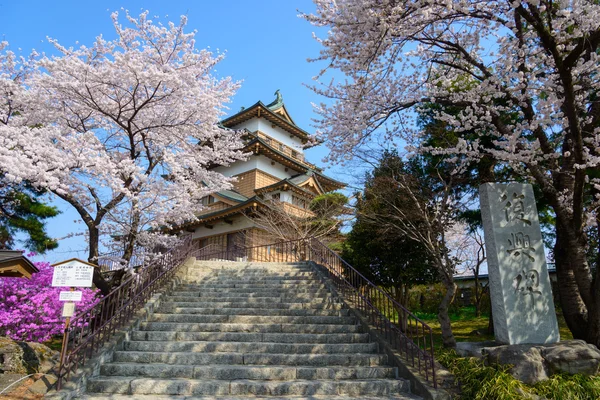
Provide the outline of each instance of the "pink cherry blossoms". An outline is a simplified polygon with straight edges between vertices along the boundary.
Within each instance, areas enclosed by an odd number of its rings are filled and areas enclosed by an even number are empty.
[[[15,340],[42,342],[49,340],[52,336],[62,334],[65,320],[61,315],[63,302],[59,301],[59,292],[65,288],[51,287],[53,268],[47,262],[35,262],[39,272],[32,275],[31,279],[17,278],[0,278],[0,336],[7,336]],[[90,289],[80,289],[83,293],[82,301],[76,303],[76,310],[80,310],[90,305],[97,297],[98,291]]]
[[[318,60],[327,61],[327,67],[317,79],[334,70],[344,75],[343,79],[322,79],[313,89],[330,100],[317,106],[317,128],[331,149],[330,160],[347,160],[362,147],[381,137],[406,143],[410,151],[444,156],[459,168],[486,158],[496,169],[509,168],[515,172],[509,179],[526,180],[535,184],[544,200],[551,208],[555,224],[556,240],[553,253],[560,282],[558,286],[564,315],[575,338],[583,339],[600,346],[600,282],[589,262],[598,265],[599,247],[587,239],[600,234],[600,59],[600,3],[588,0],[525,0],[505,1],[483,0],[315,0],[315,14],[301,15],[315,26],[328,28],[327,37],[318,40],[323,46]],[[447,134],[437,143],[429,142],[426,132],[420,127],[418,117],[428,111]]]
[[[56,55],[33,55],[28,59],[15,56],[5,43],[0,43],[0,171],[8,184],[26,181],[36,187],[45,189],[71,205],[78,213],[88,230],[89,260],[96,260],[101,237],[123,237],[131,249],[135,245],[139,233],[192,220],[201,208],[200,198],[231,186],[231,179],[209,169],[214,164],[226,165],[243,157],[240,133],[219,126],[219,121],[239,85],[229,77],[219,78],[212,74],[223,56],[196,47],[195,32],[185,32],[187,19],[183,16],[179,23],[154,23],[145,12],[134,18],[126,12],[125,19],[117,13],[111,14],[117,38],[108,41],[101,35],[89,46],[68,48],[51,39]]]

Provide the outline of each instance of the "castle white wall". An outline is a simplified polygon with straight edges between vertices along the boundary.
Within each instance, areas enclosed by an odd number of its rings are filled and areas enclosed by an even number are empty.
[[[301,153],[303,153],[303,145],[301,139],[289,133],[283,129],[277,126],[273,127],[273,124],[269,121],[263,118],[253,118],[253,119],[246,121],[235,126],[234,129],[247,129],[252,132],[259,130],[274,139],[284,144]]]
[[[301,153],[303,153],[302,143],[299,138],[276,126],[273,129],[273,124],[267,120],[263,119],[258,119],[258,129],[267,135]]]
[[[257,168],[262,171],[269,174],[274,176],[280,179],[285,179],[289,178],[294,175],[298,174],[298,172],[292,169],[284,166],[278,162],[274,162],[274,166],[272,163],[273,161],[269,158],[263,155],[259,155],[257,158]],[[286,167],[288,170],[286,172]]]
[[[254,169],[258,169],[275,177],[281,179],[286,179],[299,173],[298,172],[290,168],[285,172],[286,167],[276,161],[272,166],[272,160],[269,158],[261,154],[262,155],[251,155],[247,161],[239,161],[234,163],[228,167],[223,166],[217,167],[214,170],[228,177],[234,176]]]
[[[259,157],[265,157],[261,156],[250,155],[246,161],[239,161],[235,162],[229,166],[221,166],[214,168],[214,171],[221,173],[225,176],[230,177],[236,175],[258,168],[258,161]]]
[[[258,125],[259,119],[257,118],[253,118],[253,119],[243,122],[235,126],[234,125],[234,129],[246,129],[252,132],[259,130],[259,123]]]
[[[283,202],[292,203],[292,193],[289,191],[283,191],[281,192],[280,193],[280,200]]]
[[[212,230],[203,226],[197,228],[192,235],[192,239],[197,239],[215,235],[225,234],[231,232],[233,232],[253,227],[254,225],[252,221],[244,216],[238,216],[232,218],[234,224],[230,224],[223,222],[219,222],[214,225]]]

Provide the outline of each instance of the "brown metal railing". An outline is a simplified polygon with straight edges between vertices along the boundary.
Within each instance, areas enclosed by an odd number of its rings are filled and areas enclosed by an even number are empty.
[[[68,379],[70,373],[92,356],[117,330],[128,322],[136,311],[142,307],[152,295],[173,277],[177,267],[189,256],[202,260],[265,262],[293,262],[312,261],[324,267],[341,296],[364,316],[383,338],[437,388],[434,358],[432,329],[425,323],[366,278],[337,254],[315,238],[287,241],[248,247],[235,246],[208,253],[205,249],[190,250],[192,241],[188,238],[181,246],[152,261],[135,276],[128,279],[110,294],[98,300],[88,308],[77,313],[66,332],[68,336],[60,366],[58,385],[59,390],[63,379]]]
[[[312,238],[304,240],[295,240],[256,246],[227,249],[220,249],[211,253],[203,252],[190,253],[199,260],[219,260],[261,262],[288,262],[313,261],[325,268],[340,294],[356,309],[360,312],[389,344],[403,356],[406,361],[419,370],[422,375],[437,388],[433,348],[433,337],[432,330],[428,325],[370,281],[333,251],[317,239]]]
[[[125,280],[122,284],[107,295],[97,300],[90,306],[76,313],[71,319],[65,331],[66,336],[63,346],[57,386],[59,391],[64,380],[69,378],[70,374],[95,354],[101,346],[113,336],[117,330],[127,324],[132,317],[150,298],[157,291],[172,279],[178,266],[182,264],[190,253],[191,237],[187,236],[180,245],[155,258],[137,273]]]
[[[388,343],[395,349],[430,382],[437,388],[436,374],[434,359],[432,330],[428,325],[370,281],[333,251],[315,238],[309,239],[307,255],[310,260],[325,267],[341,295],[368,319],[370,323]]]
[[[134,268],[142,266],[145,264],[145,253],[143,247],[136,247],[128,263],[123,260],[123,252],[117,251],[100,255],[97,263],[100,268],[102,273],[113,271],[128,267]]]
[[[199,260],[232,261],[265,262],[295,262],[307,259],[303,256],[306,252],[306,242],[298,240],[293,240],[247,247],[235,246],[228,248],[220,248],[210,252],[206,252],[201,249],[193,251],[189,254]]]

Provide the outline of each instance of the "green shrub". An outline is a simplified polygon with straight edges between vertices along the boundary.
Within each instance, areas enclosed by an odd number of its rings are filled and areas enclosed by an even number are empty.
[[[458,382],[461,394],[459,399],[468,400],[520,400],[526,398],[523,393],[526,393],[526,385],[512,377],[508,371],[511,366],[485,366],[481,360],[474,358],[461,358],[452,350],[444,352],[438,356],[438,361],[447,367],[455,376]]]
[[[409,297],[408,309],[412,311],[427,314],[431,314],[437,316],[438,308],[444,295],[445,291],[443,284],[439,283],[428,285],[418,285],[411,289]],[[459,312],[460,307],[455,301],[449,308],[450,314]]]
[[[551,376],[548,380],[540,382],[535,385],[535,393],[550,400],[595,400],[600,399],[600,376],[593,377],[581,375],[574,375],[559,374]]]
[[[459,399],[464,400],[519,400],[540,397],[550,400],[600,400],[600,376],[592,377],[580,375],[570,375],[558,374],[533,386],[529,386],[517,380],[509,372],[511,365],[503,365],[485,366],[483,361],[475,358],[461,358],[452,350],[444,350],[438,356],[438,361],[449,369],[455,376],[461,392]]]

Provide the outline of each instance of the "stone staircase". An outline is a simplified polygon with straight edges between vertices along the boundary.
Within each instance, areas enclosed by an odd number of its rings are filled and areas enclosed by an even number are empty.
[[[328,291],[311,267],[305,264],[257,264],[222,262],[219,267],[196,282],[186,282],[166,294],[149,322],[143,323],[124,344],[123,349],[115,352],[112,362],[103,365],[98,376],[88,380],[85,399],[123,398],[148,399],[172,398],[183,399],[244,399],[248,398],[311,399],[416,399],[409,391],[408,381],[397,378],[397,368],[388,366],[386,356],[378,353],[378,344],[369,342],[368,335],[361,332],[355,320]]]

